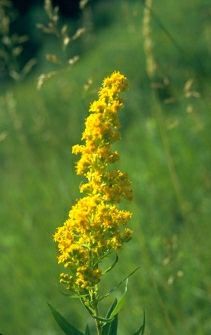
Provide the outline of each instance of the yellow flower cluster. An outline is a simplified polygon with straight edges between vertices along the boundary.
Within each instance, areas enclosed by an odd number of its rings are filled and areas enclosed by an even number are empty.
[[[58,259],[59,263],[63,263],[67,270],[66,274],[61,274],[61,282],[65,283],[68,289],[76,293],[81,294],[90,290],[99,282],[102,275],[99,265],[103,258],[121,247],[123,243],[129,241],[131,237],[131,230],[125,226],[131,217],[131,213],[127,211],[119,209],[117,205],[122,198],[131,199],[132,195],[131,186],[127,175],[119,170],[109,168],[109,165],[119,159],[119,155],[116,151],[112,151],[111,144],[120,138],[118,111],[122,106],[122,102],[119,97],[119,93],[126,88],[126,79],[120,72],[114,72],[111,76],[105,79],[99,93],[99,99],[91,104],[89,111],[91,111],[85,122],[85,129],[82,135],[83,145],[74,145],[71,152],[82,155],[76,166],[76,173],[83,176],[87,179],[80,187],[80,191],[86,195],[83,198],[79,199],[69,212],[69,217],[62,227],[58,228],[54,236],[55,241],[58,243],[59,254]]]

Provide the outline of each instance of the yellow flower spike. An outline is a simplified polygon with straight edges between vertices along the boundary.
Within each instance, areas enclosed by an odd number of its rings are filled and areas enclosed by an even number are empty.
[[[66,269],[66,273],[62,273],[59,280],[65,285],[67,289],[77,294],[85,294],[91,298],[96,290],[97,285],[101,279],[102,273],[100,266],[102,259],[107,255],[117,251],[126,242],[130,240],[132,231],[126,226],[132,215],[129,211],[123,210],[118,208],[118,203],[124,198],[131,200],[132,196],[131,184],[129,180],[127,174],[117,169],[111,169],[110,165],[119,160],[119,155],[117,151],[112,151],[112,143],[116,141],[120,138],[118,112],[123,105],[119,95],[127,87],[127,81],[124,75],[119,72],[114,72],[111,76],[105,79],[99,93],[99,98],[90,105],[89,111],[90,113],[85,122],[85,129],[82,135],[83,144],[73,146],[72,151],[73,154],[79,154],[80,158],[76,165],[76,173],[83,176],[87,180],[80,187],[80,192],[86,195],[77,201],[72,207],[69,213],[69,217],[62,227],[59,227],[54,235],[54,239],[58,245],[58,262],[63,264]]]

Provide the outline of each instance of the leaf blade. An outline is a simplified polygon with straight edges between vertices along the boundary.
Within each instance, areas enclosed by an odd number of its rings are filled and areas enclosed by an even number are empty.
[[[110,319],[111,314],[115,307],[116,307],[117,303],[117,299],[115,297],[114,301],[110,307],[107,313],[106,318],[109,319]],[[113,320],[111,321],[106,323],[103,327],[102,331],[102,335],[107,335],[109,334],[110,324]]]
[[[118,323],[118,313],[110,323],[109,326],[109,332],[105,335],[117,335]]]
[[[48,305],[56,322],[66,335],[83,335],[83,333],[82,333],[73,326],[57,311],[52,305],[48,303]]]
[[[125,284],[125,288],[124,292],[118,301],[110,316],[110,318],[114,318],[120,311],[125,303],[127,290],[128,284],[128,279],[127,279]]]
[[[143,321],[141,326],[140,327],[133,335],[144,335],[145,327],[145,313],[144,311]]]
[[[91,335],[91,333],[88,325],[87,324],[84,335]]]

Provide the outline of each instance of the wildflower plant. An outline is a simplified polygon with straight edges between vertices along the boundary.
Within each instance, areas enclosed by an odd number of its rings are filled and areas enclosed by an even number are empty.
[[[68,218],[63,225],[56,230],[54,239],[58,246],[58,262],[64,265],[65,270],[60,276],[60,281],[72,295],[79,297],[84,306],[95,321],[98,335],[117,335],[117,318],[124,299],[124,295],[119,301],[115,300],[107,316],[99,315],[99,303],[110,294],[101,295],[99,285],[103,275],[114,267],[118,260],[118,252],[124,243],[128,242],[131,238],[132,232],[128,227],[128,223],[132,216],[131,212],[119,208],[119,204],[123,198],[131,200],[132,196],[131,184],[127,174],[116,168],[111,168],[112,164],[119,160],[119,155],[117,151],[112,149],[112,144],[120,138],[118,113],[123,105],[119,95],[127,87],[127,79],[119,72],[115,72],[105,79],[99,93],[99,98],[91,104],[89,109],[90,113],[85,122],[85,129],[82,135],[82,144],[73,146],[72,153],[80,156],[76,166],[76,173],[84,178],[84,182],[80,186],[80,191],[84,196],[77,200],[70,210]],[[65,334],[82,334],[67,322],[54,308],[50,306],[54,316],[64,332],[69,329]],[[115,260],[109,268],[103,271],[103,260],[113,254],[116,254]],[[144,325],[135,334],[143,333]],[[85,334],[91,334],[87,327]]]

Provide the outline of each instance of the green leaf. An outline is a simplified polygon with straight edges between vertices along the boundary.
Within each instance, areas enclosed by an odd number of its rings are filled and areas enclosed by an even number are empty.
[[[144,311],[143,321],[142,325],[140,327],[133,335],[144,335],[145,327],[145,313]]]
[[[106,318],[109,319],[111,315],[111,314],[116,306],[117,304],[117,300],[115,297],[114,301],[110,307],[107,313]]]
[[[108,331],[106,335],[117,335],[118,323],[118,313],[114,318],[109,324],[109,326]]]
[[[109,296],[110,296],[110,294],[117,290],[121,285],[129,279],[129,277],[131,277],[136,271],[140,269],[140,266],[136,268],[124,278],[114,287],[107,293],[100,297],[99,301],[100,301]]]
[[[117,253],[114,261],[111,266],[110,266],[102,273],[105,274],[112,270],[117,263],[118,261],[118,256]]]
[[[91,335],[88,325],[87,324],[84,335]]]
[[[68,322],[57,310],[55,310],[53,306],[48,303],[48,305],[50,309],[55,320],[60,327],[66,335],[83,335],[83,333],[82,333],[73,326],[70,324]]]
[[[116,315],[112,321],[106,323],[104,327],[103,328],[102,335],[115,335],[117,334],[118,322],[118,315]],[[109,309],[107,315],[106,314],[107,319],[110,319],[110,317],[117,304],[117,299],[115,299],[113,303]]]
[[[120,311],[125,303],[127,290],[128,283],[128,279],[127,279],[125,284],[125,288],[124,292],[118,301],[110,316],[111,319],[115,317]]]
[[[110,319],[110,316],[116,306],[117,302],[117,299],[115,298],[113,303],[110,307],[106,316],[107,319]],[[107,335],[109,330],[110,324],[111,321],[107,321],[109,322],[105,322],[107,323],[103,326],[102,335]]]

